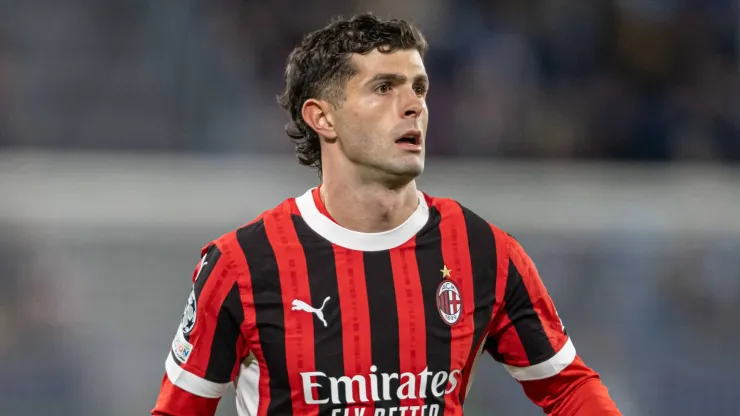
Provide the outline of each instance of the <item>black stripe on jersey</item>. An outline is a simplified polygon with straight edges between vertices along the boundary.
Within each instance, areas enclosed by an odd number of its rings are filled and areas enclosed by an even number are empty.
[[[208,247],[208,248],[204,257],[205,264],[197,275],[193,286],[196,302],[197,302],[204,286],[211,273],[221,256],[221,252],[215,244]]]
[[[493,336],[488,336],[485,342],[484,347],[487,352],[491,355],[494,360],[501,363],[505,363],[505,359],[499,351],[498,347],[498,339]]]
[[[328,296],[333,307],[325,309],[324,318],[328,323],[327,327],[314,315],[314,350],[319,353],[315,355],[315,365],[316,371],[322,372],[329,377],[339,378],[345,375],[344,368],[342,322],[339,293],[334,252],[332,244],[314,232],[301,216],[293,216],[293,221],[298,238],[304,250],[307,267],[311,301],[319,306]],[[318,392],[317,397],[324,398],[331,397],[331,383],[322,383],[317,388]],[[319,415],[330,414],[333,409],[340,406],[329,403],[319,404]],[[342,403],[345,399],[345,389],[339,389],[339,398]]]
[[[430,207],[430,213],[429,228],[424,229],[416,237],[416,256],[422,289],[426,328],[426,349],[428,369],[434,373],[444,371],[449,373],[450,369],[451,343],[451,327],[443,321],[438,310],[437,301],[437,290],[442,280],[442,275],[440,271],[444,265],[442,250],[441,232],[439,226],[441,216],[435,207]],[[425,405],[440,404],[440,414],[444,414],[444,397],[434,398],[432,391],[432,383],[427,383]]]
[[[240,334],[240,328],[244,320],[244,312],[239,292],[238,284],[235,282],[221,306],[219,311],[207,369],[205,375],[206,380],[218,383],[226,383],[230,381],[235,364],[244,357],[236,357],[238,339]]]
[[[399,327],[398,314],[390,252],[386,250],[374,252],[364,252],[363,257],[369,312],[372,362],[377,368],[377,373],[400,374]],[[396,394],[391,394],[392,400],[376,403],[376,407],[387,409],[400,406],[400,400]],[[391,378],[389,392],[396,392],[400,384],[400,380]]]
[[[469,361],[475,358],[476,349],[490,322],[495,298],[495,291],[497,275],[497,256],[495,238],[491,226],[483,219],[468,209],[461,206],[465,220],[473,279],[474,301],[475,306],[474,315],[474,337],[468,357]],[[461,401],[464,399],[465,393],[461,389],[460,393]]]
[[[196,305],[199,300],[200,295],[204,287],[210,276],[221,256],[221,252],[217,246],[213,243],[207,250],[203,258],[206,263],[200,268],[199,272],[197,271],[196,279],[192,287],[192,293],[195,299]],[[190,342],[191,332],[183,334],[186,341]]]
[[[261,348],[269,372],[270,400],[267,415],[292,415],[292,407],[286,358],[283,303],[282,298],[280,279],[276,257],[266,232],[264,220],[260,220],[237,231],[236,236],[246,258],[251,276],[252,289],[254,301],[255,317],[260,343],[270,348]]]
[[[514,326],[531,366],[545,361],[556,354],[551,344],[538,315],[534,309],[521,275],[514,262],[510,261],[504,301],[505,311]]]

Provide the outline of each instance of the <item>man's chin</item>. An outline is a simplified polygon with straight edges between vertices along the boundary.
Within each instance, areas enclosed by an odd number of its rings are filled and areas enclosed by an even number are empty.
[[[421,154],[408,154],[401,157],[391,163],[392,166],[398,175],[409,175],[418,176],[423,172],[425,159],[423,153]]]
[[[412,163],[394,166],[383,170],[387,177],[387,180],[395,187],[404,186],[414,180],[422,174],[424,169],[424,164],[423,163]]]

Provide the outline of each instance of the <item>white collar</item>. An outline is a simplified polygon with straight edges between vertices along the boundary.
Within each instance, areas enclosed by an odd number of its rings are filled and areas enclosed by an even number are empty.
[[[418,190],[419,203],[416,209],[406,221],[392,230],[376,233],[366,233],[350,230],[339,225],[321,213],[315,203],[312,192],[313,188],[299,197],[295,198],[298,209],[309,227],[324,238],[334,244],[348,249],[360,251],[379,251],[392,249],[405,243],[417,234],[427,222],[429,217],[429,209],[422,193]]]

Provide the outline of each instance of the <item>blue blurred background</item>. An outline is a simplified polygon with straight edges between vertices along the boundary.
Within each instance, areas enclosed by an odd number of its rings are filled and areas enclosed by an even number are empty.
[[[189,291],[189,281],[203,243],[248,221],[267,208],[318,183],[316,175],[296,163],[283,127],[287,119],[276,104],[286,56],[305,32],[324,25],[334,15],[371,11],[382,17],[409,18],[421,27],[432,45],[426,63],[431,79],[428,173],[419,181],[425,192],[454,197],[517,237],[533,257],[583,358],[599,372],[625,415],[740,415],[740,76],[740,6],[738,0],[405,0],[219,1],[0,0],[0,415],[145,415],[154,404],[167,353]],[[465,409],[469,415],[540,415],[503,368],[485,359]],[[232,392],[218,409],[221,416],[235,415]]]

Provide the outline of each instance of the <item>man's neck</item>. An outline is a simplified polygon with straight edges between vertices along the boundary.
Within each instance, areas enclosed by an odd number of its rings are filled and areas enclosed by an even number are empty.
[[[352,184],[344,177],[337,180],[325,180],[320,189],[320,195],[325,207],[333,219],[343,227],[355,231],[369,233],[375,233],[391,230],[403,224],[414,212],[418,205],[418,195],[415,180],[400,189],[390,189],[380,184]]]

